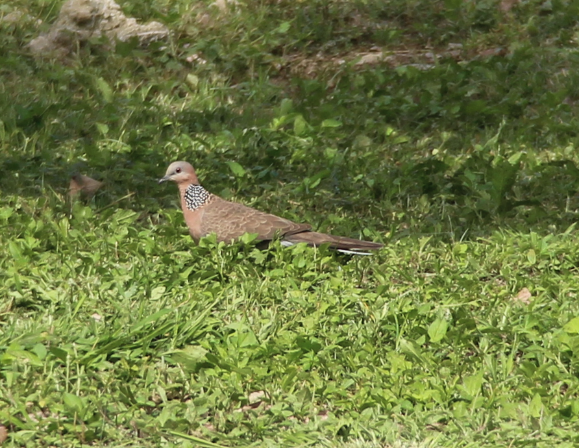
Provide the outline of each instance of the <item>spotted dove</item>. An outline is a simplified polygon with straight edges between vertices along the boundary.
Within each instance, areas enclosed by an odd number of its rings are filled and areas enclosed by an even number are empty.
[[[91,198],[104,183],[91,178],[88,176],[77,173],[74,173],[71,178],[69,188],[69,196],[72,198],[77,197],[80,193],[84,194],[87,198]]]
[[[382,244],[320,233],[312,231],[310,225],[296,223],[281,217],[259,211],[241,204],[228,201],[208,192],[200,185],[194,169],[191,164],[183,161],[172,162],[168,168],[165,175],[159,182],[172,181],[176,182],[180,192],[182,210],[192,238],[197,242],[204,236],[215,233],[218,241],[232,242],[247,233],[257,234],[257,240],[265,242],[279,238],[282,244],[287,246],[303,242],[310,246],[317,246],[325,244],[341,252],[359,254],[368,254],[367,251],[382,248]]]

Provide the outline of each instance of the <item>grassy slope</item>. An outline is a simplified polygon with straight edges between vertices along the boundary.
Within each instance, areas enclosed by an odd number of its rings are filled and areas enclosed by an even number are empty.
[[[224,14],[202,2],[125,2],[124,11],[143,20],[162,19],[174,32],[173,42],[144,50],[121,44],[111,53],[94,44],[67,65],[33,61],[21,46],[37,33],[26,17],[16,24],[0,24],[0,278],[0,423],[9,428],[8,446],[197,446],[176,432],[223,445],[417,446],[576,446],[579,414],[577,265],[577,159],[578,91],[576,6],[562,2],[526,2],[503,15],[495,2],[336,2],[311,0],[243,5]],[[217,193],[331,231],[385,242],[388,246],[374,257],[351,259],[301,247],[262,252],[246,246],[194,245],[186,234],[174,188],[155,184],[168,162],[183,158],[195,163],[205,186]],[[332,64],[376,45],[386,50],[444,52],[450,43],[463,43],[461,61],[443,57],[426,72],[405,64],[356,67]],[[105,180],[107,187],[88,203],[66,204],[67,176],[77,169]],[[0,7],[3,15],[16,8],[49,22],[53,20],[61,2],[19,2]],[[505,48],[498,56],[481,56],[485,49]],[[200,56],[206,63],[186,61]]]

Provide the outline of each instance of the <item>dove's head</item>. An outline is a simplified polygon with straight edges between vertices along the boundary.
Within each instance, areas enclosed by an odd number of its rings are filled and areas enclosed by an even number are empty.
[[[159,179],[159,183],[167,181],[172,181],[178,184],[198,184],[198,180],[194,169],[192,165],[187,162],[183,161],[177,161],[172,163],[171,163],[167,169],[164,178]]]

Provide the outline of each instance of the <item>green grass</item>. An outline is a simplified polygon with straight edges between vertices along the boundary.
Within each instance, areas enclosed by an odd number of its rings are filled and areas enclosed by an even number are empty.
[[[9,431],[5,446],[174,446],[459,447],[571,447],[579,444],[579,303],[578,299],[579,127],[576,3],[523,1],[506,15],[495,2],[358,1],[244,2],[223,13],[205,1],[124,2],[123,11],[142,20],[161,20],[173,31],[172,41],[141,48],[126,42],[109,51],[93,41],[65,64],[33,60],[23,45],[54,19],[62,2],[18,0],[0,7],[0,17],[17,9],[28,14],[15,23],[0,22],[0,424]],[[204,186],[215,193],[334,233],[386,243],[374,257],[349,258],[324,249],[273,247],[263,252],[243,243],[227,247],[208,238],[196,246],[187,234],[174,187],[156,184],[170,162],[179,159],[192,161]],[[357,56],[376,46],[387,52],[412,51],[418,64],[425,50],[443,54],[451,43],[464,45],[460,61],[444,56],[425,71],[406,63],[356,66]],[[70,174],[78,170],[106,182],[95,198],[70,204],[66,196]],[[497,56],[481,56],[484,49],[505,48]]]

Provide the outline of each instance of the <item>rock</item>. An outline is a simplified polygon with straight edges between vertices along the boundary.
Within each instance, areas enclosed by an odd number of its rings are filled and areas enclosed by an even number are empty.
[[[9,25],[15,26],[24,25],[28,26],[32,22],[36,22],[37,26],[38,25],[42,24],[42,21],[37,19],[23,11],[19,10],[14,10],[0,17],[0,25]]]
[[[16,10],[4,15],[1,19],[0,17],[0,22],[1,22],[9,24],[14,24],[20,21],[26,15],[21,11]]]
[[[64,58],[73,52],[77,47],[90,39],[105,36],[111,41],[127,41],[135,36],[142,45],[168,37],[169,31],[164,25],[158,22],[150,22],[146,24],[138,24],[136,19],[125,16],[119,5],[112,0],[69,0],[62,6],[59,16],[48,32],[32,40],[28,46],[31,52],[38,57],[54,57],[58,59]]]

